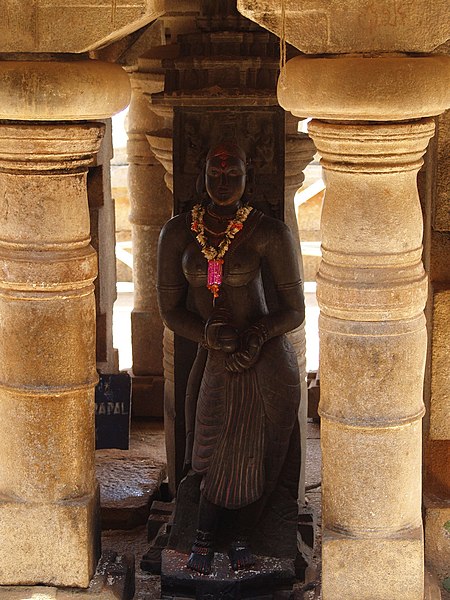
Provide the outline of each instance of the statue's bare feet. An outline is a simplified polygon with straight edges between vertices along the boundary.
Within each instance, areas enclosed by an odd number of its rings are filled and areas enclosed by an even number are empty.
[[[255,558],[248,545],[246,541],[242,540],[237,540],[232,543],[230,548],[228,554],[233,570],[236,571],[247,569],[255,564]]]
[[[214,557],[214,553],[212,549],[212,535],[208,532],[198,531],[187,563],[187,567],[201,574],[210,574],[212,566],[212,562]]]

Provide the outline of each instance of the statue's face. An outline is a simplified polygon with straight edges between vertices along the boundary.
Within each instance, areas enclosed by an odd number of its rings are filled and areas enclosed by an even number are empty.
[[[206,189],[210,197],[216,204],[224,206],[232,205],[241,199],[244,192],[246,180],[246,171],[245,164],[242,159],[237,156],[224,153],[219,153],[208,158],[206,165],[206,177],[205,179]]]

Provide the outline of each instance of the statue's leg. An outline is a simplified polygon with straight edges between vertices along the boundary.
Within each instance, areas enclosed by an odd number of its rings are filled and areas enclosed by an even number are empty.
[[[250,548],[248,541],[260,518],[264,504],[262,498],[260,500],[240,509],[236,511],[236,531],[237,535],[231,544],[228,553],[232,568],[236,571],[249,568],[255,564],[255,558]]]
[[[220,507],[208,501],[202,494],[200,498],[198,527],[195,538],[187,564],[187,567],[200,573],[208,575],[211,571],[212,563],[214,556],[213,545],[214,539]]]

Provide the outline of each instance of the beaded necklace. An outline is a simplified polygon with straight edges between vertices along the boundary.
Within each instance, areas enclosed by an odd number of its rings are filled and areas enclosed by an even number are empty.
[[[238,209],[234,217],[229,221],[223,237],[217,248],[213,247],[208,241],[205,235],[205,225],[203,220],[205,209],[202,205],[198,204],[193,207],[191,212],[192,216],[191,230],[197,233],[196,239],[200,245],[202,253],[208,261],[208,266],[207,287],[216,299],[219,295],[220,286],[222,283],[224,257],[229,248],[232,241],[237,233],[243,229],[244,223],[251,212],[253,208],[249,206],[244,206]]]

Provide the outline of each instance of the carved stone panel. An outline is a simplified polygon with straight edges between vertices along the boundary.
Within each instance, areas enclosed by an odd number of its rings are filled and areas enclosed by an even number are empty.
[[[235,140],[246,152],[249,167],[246,200],[252,205],[273,217],[283,219],[284,209],[284,111],[278,107],[255,107],[215,108],[175,108],[174,115],[174,214],[188,210],[201,199],[201,191],[196,184],[204,166],[207,153],[210,147],[222,140]]]

